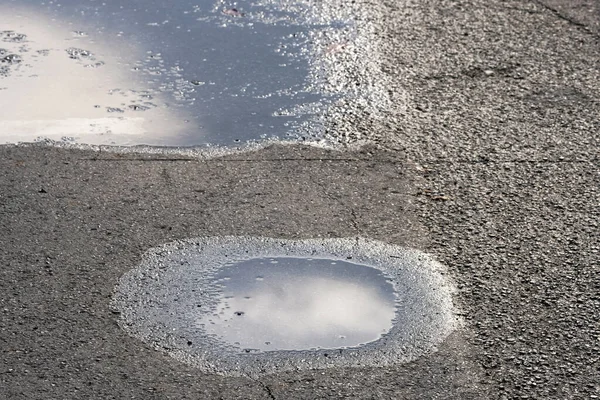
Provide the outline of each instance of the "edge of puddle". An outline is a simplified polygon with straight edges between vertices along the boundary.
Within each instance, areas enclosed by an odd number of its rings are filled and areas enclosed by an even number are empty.
[[[223,236],[219,237],[202,237],[176,241],[149,249],[143,256],[141,262],[122,276],[115,288],[111,302],[111,309],[120,315],[118,323],[128,334],[186,364],[193,366],[206,373],[228,376],[244,376],[254,378],[279,372],[322,369],[340,367],[383,367],[406,363],[437,350],[437,346],[464,323],[453,301],[456,287],[444,267],[431,256],[420,251],[363,238],[316,239],[296,240],[250,237]],[[194,287],[209,287],[210,275],[234,259],[246,259],[265,256],[282,257],[282,256],[345,259],[350,255],[352,262],[369,266],[380,270],[391,279],[396,290],[410,288],[415,298],[408,296],[409,322],[400,327],[394,323],[390,331],[379,339],[361,346],[335,349],[277,351],[242,354],[234,351],[218,340],[207,336],[190,346],[187,334],[199,328],[178,325],[181,312],[176,311],[182,307],[194,307],[200,296],[208,307],[219,298],[209,291],[199,290],[193,300],[178,295],[175,311],[169,308],[173,293],[186,283],[187,273],[194,276]],[[398,286],[399,277],[410,280]]]
[[[30,142],[0,144],[0,148],[22,148],[39,147],[56,148],[66,150],[76,150],[94,152],[99,156],[103,154],[109,154],[114,156],[125,155],[155,156],[170,157],[178,157],[202,160],[206,160],[231,155],[237,155],[260,151],[274,145],[290,147],[297,146],[303,146],[332,151],[340,153],[357,151],[373,143],[367,140],[358,141],[351,144],[335,145],[323,140],[309,140],[301,142],[296,140],[274,139],[267,139],[257,143],[249,143],[235,147],[219,146],[215,145],[211,146],[170,147],[140,145],[130,146],[96,145],[50,141],[44,140],[37,142]]]

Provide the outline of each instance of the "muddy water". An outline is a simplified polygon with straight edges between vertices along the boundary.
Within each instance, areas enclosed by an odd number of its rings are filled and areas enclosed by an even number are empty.
[[[332,56],[345,50],[346,42],[321,38],[336,32],[351,41],[353,21],[347,17],[313,17],[307,2],[286,0],[230,3],[212,0],[167,2],[155,0],[113,2],[72,0],[56,1],[22,0],[15,1],[1,0],[0,5],[0,55],[0,143],[47,139],[88,144],[192,146],[197,145],[235,145],[272,138],[305,140],[323,135],[320,120],[327,106],[341,94],[327,89],[319,82],[318,58]]]

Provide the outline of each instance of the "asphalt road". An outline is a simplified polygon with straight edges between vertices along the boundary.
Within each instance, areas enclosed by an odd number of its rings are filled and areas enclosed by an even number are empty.
[[[372,3],[379,16],[383,74],[390,77],[389,95],[398,102],[385,115],[338,121],[347,137],[368,137],[367,146],[337,152],[306,146],[271,146],[266,149],[208,159],[170,155],[126,154],[35,146],[0,146],[0,398],[15,399],[82,398],[207,399],[302,399],[325,398],[395,399],[479,399],[488,398],[585,399],[600,398],[600,276],[598,235],[600,40],[598,34],[598,2],[570,1],[412,1]],[[459,289],[455,299],[466,325],[451,335],[436,351],[409,364],[388,368],[335,369],[274,374],[257,380],[205,375],[123,333],[108,305],[118,277],[136,265],[146,249],[175,239],[221,235],[267,236],[280,238],[363,237],[416,248],[431,254],[447,266]]]

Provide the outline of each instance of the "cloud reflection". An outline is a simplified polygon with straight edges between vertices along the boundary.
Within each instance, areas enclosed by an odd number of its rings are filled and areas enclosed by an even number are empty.
[[[216,335],[223,341],[245,348],[264,350],[295,350],[315,348],[334,348],[360,345],[377,339],[392,326],[395,310],[391,284],[380,274],[369,274],[367,279],[355,279],[343,274],[348,270],[338,265],[338,277],[325,276],[317,272],[323,270],[324,265],[322,261],[314,266],[314,277],[310,269],[301,268],[301,273],[286,273],[279,267],[260,268],[265,278],[253,281],[246,278],[245,285],[234,276],[222,282],[224,289],[223,297],[214,315],[203,317],[200,321],[207,333]],[[252,268],[246,264],[245,269]]]
[[[74,26],[27,9],[17,9],[2,7],[0,14],[12,18],[3,18],[1,29],[4,33],[0,41],[0,47],[5,53],[18,55],[21,60],[15,63],[2,63],[3,70],[0,74],[0,102],[2,109],[0,116],[0,143],[30,142],[40,138],[75,141],[79,143],[128,145],[137,144],[161,144],[166,137],[177,135],[185,128],[190,128],[176,112],[163,106],[160,93],[150,93],[141,78],[130,69],[136,58],[142,57],[140,50],[129,46],[117,49],[116,41],[104,43],[90,37],[80,30],[82,26]],[[12,40],[16,35],[21,35],[18,40]]]

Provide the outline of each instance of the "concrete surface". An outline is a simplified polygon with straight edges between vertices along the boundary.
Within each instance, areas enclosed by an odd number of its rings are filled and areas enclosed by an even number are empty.
[[[390,111],[385,119],[342,120],[339,129],[360,130],[372,140],[363,149],[338,152],[303,146],[271,146],[263,150],[206,160],[172,156],[123,154],[39,147],[0,146],[0,368],[0,398],[288,399],[345,398],[370,399],[481,399],[485,398],[588,399],[600,397],[600,296],[598,226],[599,41],[594,17],[574,7],[584,1],[382,1],[378,6],[382,20],[383,72],[393,77],[390,93],[408,91],[410,98]],[[113,287],[122,274],[137,264],[145,249],[179,238],[224,234],[295,238],[360,236],[424,250],[448,266],[460,290],[455,299],[467,323],[432,354],[396,368],[340,369],[271,375],[261,381],[205,375],[147,347],[120,330],[108,306]]]

